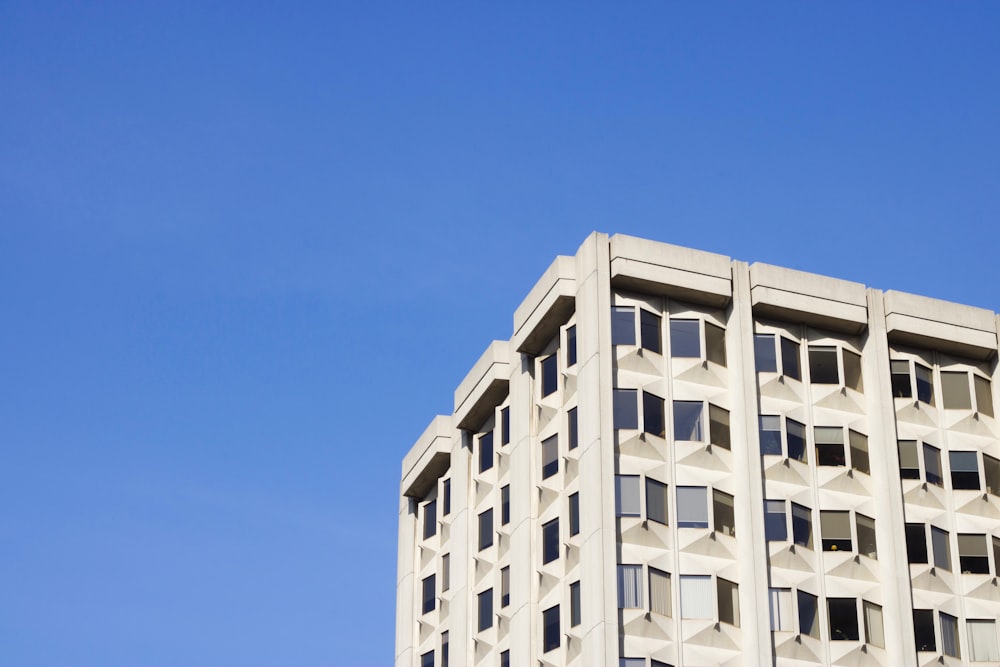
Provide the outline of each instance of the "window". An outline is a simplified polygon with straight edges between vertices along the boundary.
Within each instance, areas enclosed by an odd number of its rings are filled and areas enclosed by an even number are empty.
[[[858,543],[858,553],[866,555],[873,559],[877,559],[877,553],[875,523],[874,519],[858,513],[855,518],[856,531]]]
[[[666,616],[671,616],[671,605],[670,574],[651,567],[649,569],[649,582],[650,612],[657,613]]]
[[[569,511],[569,533],[571,537],[580,533],[579,493],[578,493],[573,493],[568,497]]]
[[[510,521],[510,490],[509,485],[504,485],[501,489],[501,525],[507,525]]]
[[[450,590],[450,554],[442,554],[442,561],[441,573],[442,577],[442,592]]]
[[[973,451],[950,451],[949,456],[951,471],[952,489],[980,490],[977,453]]]
[[[828,605],[830,639],[834,641],[841,640],[859,640],[859,634],[856,599],[852,598],[828,598]]]
[[[942,649],[944,654],[956,658],[960,657],[960,651],[958,633],[958,623],[957,618],[943,612],[939,612],[941,625]]]
[[[987,492],[994,495],[1000,495],[1000,460],[985,454],[983,456],[983,466]]]
[[[917,441],[907,440],[901,440],[897,442],[900,462],[900,475],[901,479],[921,479]]]
[[[635,330],[635,309],[632,307],[617,306],[612,308],[612,345],[633,345],[636,343]]]
[[[422,613],[426,614],[434,610],[436,598],[435,597],[435,575],[430,575],[422,580]]]
[[[432,500],[424,506],[424,515],[423,536],[425,540],[436,535],[437,522],[436,507],[436,500]]]
[[[613,423],[615,429],[638,429],[638,422],[637,393],[635,389],[613,389]]]
[[[701,345],[700,324],[699,320],[683,319],[670,319],[671,358],[701,358]]]
[[[798,590],[797,595],[799,633],[817,638],[819,637],[818,611],[818,598],[804,591]]]
[[[934,567],[938,567],[951,572],[951,565],[949,545],[949,536],[948,532],[931,525],[931,539],[934,562]]]
[[[615,482],[617,516],[640,516],[641,512],[640,503],[640,477],[635,475],[616,475]]]
[[[756,372],[777,372],[778,369],[775,345],[775,336],[772,334],[755,334],[754,341],[755,368]]]
[[[582,609],[581,604],[581,593],[580,582],[577,581],[570,584],[570,601],[571,611],[570,610],[571,621],[570,626],[573,627],[580,625]]]
[[[558,451],[558,437],[554,435],[542,441],[542,479],[546,479],[557,474],[559,470]]]
[[[643,609],[642,565],[618,565],[618,607],[622,609],[630,608]]]
[[[566,332],[566,367],[573,367],[577,362],[576,326],[574,325],[568,328]]]
[[[449,661],[449,631],[444,631],[441,635],[441,651],[442,655],[441,662],[441,667],[448,667]]]
[[[478,630],[480,632],[492,627],[493,623],[493,589],[491,588],[478,594]]]
[[[509,649],[501,652],[500,657],[500,667],[510,667],[510,654]]]
[[[903,360],[890,360],[891,383],[892,393],[895,398],[908,398],[912,397],[912,392],[910,374],[910,365],[909,361]]]
[[[501,578],[500,607],[503,608],[509,606],[510,602],[510,579],[509,566],[507,566],[502,568],[500,572]]]
[[[710,444],[729,450],[731,446],[730,441],[730,412],[713,404],[709,404],[709,408]]]
[[[770,622],[772,631],[792,631],[792,604],[791,589],[769,588],[769,600]]]
[[[494,464],[493,447],[493,432],[490,431],[479,437],[479,472],[482,473],[492,468]]]
[[[817,426],[814,430],[816,444],[817,466],[846,466],[846,461],[843,436],[843,429],[839,427],[827,427]]]
[[[712,604],[713,597],[711,587],[711,577],[707,575],[680,575],[681,616],[685,619],[712,619],[714,615]]]
[[[478,522],[479,536],[478,543],[480,552],[481,551],[493,545],[493,509],[488,509],[478,515]]]
[[[793,542],[797,545],[803,546],[812,549],[813,545],[811,522],[811,510],[804,506],[799,505],[795,503],[791,503],[791,507],[793,538]]]
[[[568,448],[570,450],[577,448],[579,444],[577,408],[573,408],[568,411],[567,416],[568,426],[567,424]]]
[[[943,479],[941,469],[940,450],[924,442],[923,447],[923,451],[925,470],[925,482],[939,486],[943,486]]]
[[[620,658],[619,663],[619,667],[645,667],[645,658],[629,658]]]
[[[870,474],[870,469],[868,449],[868,437],[856,431],[849,429],[849,437],[852,468],[858,471],[866,474]]]
[[[791,419],[786,418],[787,456],[790,459],[806,462],[805,449],[805,425]]]
[[[776,415],[761,415],[759,418],[759,432],[761,455],[782,455],[781,417]]]
[[[895,398],[911,398],[915,395],[913,390],[915,385],[917,401],[933,405],[933,385],[931,369],[916,362],[912,363],[913,370],[911,374],[911,362],[904,359],[902,360],[890,360],[891,381],[892,393]]]
[[[964,372],[959,372],[941,371],[941,384],[944,408],[949,409],[971,409],[972,407],[969,386],[968,373]]]
[[[509,407],[504,407],[501,411],[501,425],[502,429],[501,440],[501,445],[507,445],[510,441],[510,411]]]
[[[641,348],[657,353],[662,353],[661,340],[661,317],[654,314],[643,309],[640,309],[640,328]]]
[[[718,577],[717,584],[717,598],[719,614],[719,621],[738,627],[740,624],[739,607],[738,588],[737,584]]]
[[[782,374],[786,376],[801,381],[800,347],[799,343],[784,337],[779,337],[781,354],[782,368]]]
[[[543,551],[543,565],[559,558],[559,520],[556,518],[542,525]]]
[[[784,500],[765,500],[765,536],[767,541],[787,541],[786,504]]]
[[[450,514],[451,496],[451,490],[450,479],[444,479],[442,486],[443,504],[442,511],[442,515],[446,516]]]
[[[1000,650],[998,650],[995,621],[990,619],[980,620],[971,620],[967,620],[969,657],[972,662],[1000,661]]]
[[[685,528],[708,528],[707,493],[707,487],[702,487],[681,486],[676,488],[677,496],[678,527]]]
[[[716,531],[728,535],[735,536],[734,500],[733,496],[718,490],[713,490],[713,515],[714,527]]]
[[[914,609],[913,614],[914,632],[916,640],[916,646],[918,651],[925,651],[936,652],[935,632],[933,618],[933,611],[928,609]]]
[[[924,524],[916,523],[907,523],[905,526],[905,535],[907,551],[908,563],[915,564],[924,564],[928,562],[928,555],[926,539],[926,529]]]
[[[918,401],[926,403],[930,405],[934,405],[933,386],[933,375],[931,369],[914,362],[915,374],[915,380]]]
[[[657,522],[666,525],[668,524],[668,508],[667,485],[660,482],[647,476],[646,481],[646,515],[648,520]]]
[[[866,643],[885,648],[883,614],[882,607],[876,604],[867,601],[863,601],[863,614]]]
[[[996,537],[991,537],[992,545],[992,550],[993,554],[994,566],[996,569],[995,573],[1000,572],[1000,540]]]
[[[725,329],[707,322],[705,324],[706,350],[706,359],[723,367],[727,366],[725,344]]]
[[[810,373],[810,379],[813,384],[840,384],[840,380],[837,348],[830,346],[817,346],[809,345],[808,350]]]
[[[674,439],[680,441],[704,441],[702,419],[703,403],[699,401],[673,401],[674,429]]]
[[[977,406],[977,411],[993,418],[994,414],[992,394],[990,381],[978,375],[973,375],[974,386]]]
[[[665,663],[655,659],[651,659],[650,662],[651,667],[673,667],[667,663]]]
[[[421,655],[421,667],[435,667],[434,662],[434,651],[432,650]]]
[[[557,356],[553,354],[545,358],[541,362],[541,396],[545,397],[557,391],[558,387],[558,360]]]
[[[863,392],[862,368],[861,363],[861,356],[846,349],[842,349],[845,382],[844,383],[847,387],[851,388],[859,392]]]
[[[824,510],[820,511],[821,519],[822,547],[824,551],[853,551],[853,544],[850,523],[850,512],[844,511],[833,511]]]
[[[987,553],[987,542],[986,535],[980,534],[958,534],[958,544],[960,560],[960,569],[963,574],[990,574],[989,559]]]
[[[643,391],[643,416],[644,432],[661,437],[665,437],[664,400],[656,395]]]

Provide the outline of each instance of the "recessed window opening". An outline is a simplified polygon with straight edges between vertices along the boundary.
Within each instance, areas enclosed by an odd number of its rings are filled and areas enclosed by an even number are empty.
[[[632,307],[615,306],[612,310],[612,345],[633,345],[636,343],[635,332],[635,309]]]
[[[843,427],[832,427],[816,426],[814,430],[816,445],[817,465],[824,466],[846,466],[846,461],[844,445]]]
[[[850,522],[850,511],[840,511],[822,510],[821,518],[822,547],[824,551],[853,551],[853,545]]]
[[[558,390],[558,356],[554,354],[541,360],[542,390],[542,397],[548,396]]]
[[[830,637],[832,641],[845,640],[859,640],[859,635],[856,598],[828,598],[828,604]]]
[[[980,484],[977,453],[973,451],[950,451],[949,456],[951,474],[952,488],[962,490],[980,490]]]
[[[941,380],[944,408],[949,409],[972,409],[969,386],[968,373],[964,372],[959,372],[941,371]]]
[[[700,321],[688,319],[670,319],[670,334],[671,358],[701,358],[701,346]]]
[[[840,384],[837,348],[829,346],[814,346],[810,345],[808,349],[810,370],[810,381],[814,384]]]
[[[963,574],[990,574],[989,559],[987,553],[987,540],[985,534],[958,534],[958,544],[960,559],[960,569]]]
[[[673,401],[674,427],[674,439],[678,441],[704,441],[702,419],[703,403],[699,401]]]

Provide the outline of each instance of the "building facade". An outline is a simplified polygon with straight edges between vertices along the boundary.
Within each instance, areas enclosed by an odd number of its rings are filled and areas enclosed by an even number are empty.
[[[699,667],[711,665],[1000,665],[996,625],[1000,609],[1000,443],[992,385],[997,374],[998,320],[993,312],[839,280],[629,237],[594,233],[572,257],[558,257],[516,310],[511,340],[492,343],[455,392],[454,413],[434,419],[403,461],[399,514],[396,667],[478,666]]]

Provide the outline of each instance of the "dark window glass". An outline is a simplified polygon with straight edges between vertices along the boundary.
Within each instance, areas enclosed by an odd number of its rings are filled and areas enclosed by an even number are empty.
[[[480,551],[493,545],[493,509],[488,509],[478,515],[478,526],[479,530],[478,543]]]
[[[478,595],[478,631],[483,631],[493,626],[493,589],[489,588]]]
[[[797,421],[790,419],[786,419],[787,454],[788,458],[804,462],[806,461],[805,451],[805,426]]]
[[[735,524],[734,501],[733,496],[718,490],[713,490],[713,518],[715,530],[724,534],[735,536]]]
[[[976,490],[980,489],[977,454],[973,451],[951,451],[949,455],[951,470],[952,489]]]
[[[988,416],[994,416],[992,397],[991,384],[989,380],[977,375],[973,375],[977,406],[977,411]]]
[[[939,567],[950,572],[951,570],[949,536],[948,532],[933,526],[931,528],[931,538],[933,558],[935,567]]]
[[[821,518],[822,547],[824,551],[853,551],[853,541],[851,533],[850,512],[844,511],[830,511],[824,510],[820,512]]]
[[[856,531],[858,546],[858,553],[866,555],[871,558],[877,559],[877,547],[876,540],[875,523],[874,519],[861,514],[856,514]]]
[[[450,554],[447,553],[442,555],[441,559],[442,563],[441,570],[442,576],[441,591],[447,591],[450,587]]]
[[[567,341],[566,348],[566,367],[573,367],[577,362],[577,353],[576,330],[575,325],[568,328],[566,334]]]
[[[777,359],[775,345],[775,337],[771,334],[755,334],[754,341],[755,367],[756,372],[777,372]]]
[[[917,442],[910,440],[900,440],[898,443],[898,450],[900,461],[900,477],[903,479],[920,479],[920,471],[918,449]]]
[[[664,399],[650,393],[643,391],[644,432],[652,434],[661,437],[665,437]]]
[[[870,471],[868,449],[868,440],[867,436],[858,432],[853,430],[849,430],[849,436],[852,468],[869,475]]]
[[[613,307],[612,312],[612,345],[634,345],[636,341],[635,336],[634,307]]]
[[[441,652],[442,654],[441,667],[449,667],[449,633],[450,632],[446,631],[441,634],[442,639]]]
[[[493,432],[491,431],[482,435],[479,439],[479,471],[484,472],[492,468],[494,464]]]
[[[434,667],[434,651],[432,650],[421,655],[421,667]]]
[[[700,327],[700,320],[676,319],[670,319],[670,326],[671,356],[675,358],[701,358]]]
[[[928,557],[925,525],[917,523],[907,523],[905,526],[905,535],[907,550],[908,563],[923,564],[928,563]]]
[[[501,525],[507,525],[510,521],[510,492],[509,485],[504,485],[501,489]]]
[[[828,603],[830,638],[835,641],[840,640],[859,640],[859,634],[856,599],[852,598],[829,598]]]
[[[436,501],[429,501],[424,507],[424,516],[423,537],[426,539],[436,535],[437,523]]]
[[[575,627],[581,623],[581,595],[580,582],[577,581],[570,584],[571,623],[571,627]]]
[[[912,397],[912,391],[910,377],[910,366],[908,361],[904,360],[890,360],[891,378],[891,387],[894,398],[908,398]]]
[[[724,367],[727,365],[725,345],[725,329],[706,322],[705,324],[706,346],[706,359],[719,365]]]
[[[941,383],[944,407],[947,409],[971,409],[971,398],[969,389],[968,376],[966,372],[943,372],[941,374]]]
[[[815,637],[819,637],[818,618],[818,602],[817,597],[803,591],[797,591],[799,633]]]
[[[846,386],[860,392],[863,392],[863,384],[861,364],[861,356],[849,350],[843,349],[843,355],[844,373],[845,379],[844,381]]]
[[[542,442],[542,478],[545,479],[558,473],[559,468],[558,453],[558,441],[557,436],[551,436]]]
[[[759,429],[761,453],[768,455],[782,455],[781,437],[780,416],[774,415],[762,415],[759,419]]]
[[[933,389],[932,370],[917,363],[914,364],[917,395],[918,401],[933,405]]]
[[[931,445],[924,443],[923,448],[925,471],[925,481],[939,486],[943,486],[943,480],[941,468],[940,451]]]
[[[578,431],[578,421],[577,408],[573,408],[568,411],[568,449],[572,450],[578,447],[579,442]]]
[[[510,412],[509,407],[504,407],[501,411],[501,420],[502,428],[501,445],[509,444],[510,440]]]
[[[983,459],[984,474],[988,493],[995,495],[1000,495],[1000,460],[984,454]]]
[[[572,536],[579,534],[580,530],[579,519],[579,493],[573,493],[568,497],[569,509],[569,534]]]
[[[960,568],[962,573],[989,574],[989,561],[987,553],[987,539],[985,534],[958,534],[958,542],[960,561]]]
[[[810,379],[813,384],[839,384],[838,356],[836,347],[818,346],[809,346],[808,351],[809,357]]]
[[[651,659],[651,667],[673,667],[667,663],[665,663],[655,659]]]
[[[500,667],[510,667],[510,661],[509,650],[506,650],[500,653]]]
[[[615,389],[613,392],[613,420],[615,429],[638,429],[638,422],[637,391],[633,389]]]
[[[434,610],[436,598],[435,597],[436,590],[435,585],[435,575],[431,575],[422,581],[422,613],[427,613]]]
[[[548,563],[559,558],[559,519],[555,519],[542,525],[543,549],[543,564]]]
[[[681,441],[704,441],[702,421],[703,404],[699,401],[673,401],[674,429],[674,439]]]
[[[710,443],[723,448],[729,450],[731,446],[730,437],[730,415],[729,411],[715,405],[709,404],[709,409]]]
[[[640,308],[640,323],[641,347],[652,352],[661,353],[661,317]]]
[[[782,364],[782,374],[786,376],[797,380],[801,380],[800,356],[800,344],[784,337],[780,337],[780,341]]]
[[[846,459],[843,438],[843,429],[839,427],[826,427],[816,426],[814,430],[816,445],[817,465],[824,466],[846,466]]]
[[[740,625],[739,618],[738,585],[722,578],[717,578],[717,601],[719,617],[720,621],[737,627]]]
[[[784,500],[765,500],[765,532],[766,540],[771,541],[783,541],[787,539],[786,505]]]
[[[543,612],[543,652],[547,652],[559,647],[561,639],[560,632],[560,610],[558,604],[544,611]]]
[[[503,608],[509,606],[510,602],[510,579],[509,566],[508,566],[501,569],[501,596],[500,607]]]
[[[542,360],[541,364],[542,376],[542,396],[545,397],[555,392],[558,387],[558,368],[556,355],[552,355]]]
[[[913,614],[914,632],[916,640],[916,646],[918,651],[937,652],[933,616],[933,611],[926,609],[914,609]]]
[[[793,539],[794,543],[811,549],[813,545],[811,522],[811,509],[792,502],[791,507]]]
[[[445,516],[450,514],[451,497],[450,484],[450,479],[444,479],[442,487],[443,502],[442,515]]]
[[[668,510],[667,485],[660,482],[647,476],[646,481],[646,503],[647,519],[653,521],[666,525],[668,522]]]

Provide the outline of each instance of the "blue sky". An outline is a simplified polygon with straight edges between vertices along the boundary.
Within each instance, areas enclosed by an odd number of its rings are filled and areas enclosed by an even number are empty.
[[[590,231],[621,232],[999,310],[995,268],[1000,244],[1000,4],[984,2],[567,3],[57,3],[0,1],[0,407],[0,664],[12,667],[246,667],[379,666],[392,664],[398,478],[401,458],[435,413],[450,412],[454,388],[491,339],[509,337],[513,310],[556,254],[572,254]]]

